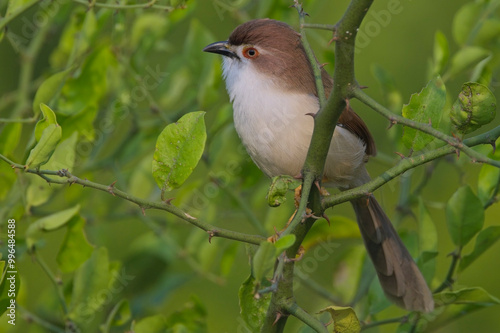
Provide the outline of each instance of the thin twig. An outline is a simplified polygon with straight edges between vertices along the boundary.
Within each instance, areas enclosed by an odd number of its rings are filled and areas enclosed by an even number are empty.
[[[391,318],[383,320],[371,322],[366,324],[363,324],[361,329],[362,331],[367,329],[383,325],[395,323],[400,323],[404,322],[408,319],[407,316],[403,316],[401,317]]]
[[[294,302],[286,305],[285,308],[290,314],[297,318],[310,327],[319,333],[328,333],[328,331],[324,324],[320,321],[312,316]]]
[[[455,148],[451,146],[443,146],[443,147],[415,156],[401,160],[397,165],[365,184],[356,188],[333,195],[328,196],[323,198],[323,204],[324,210],[344,202],[352,200],[371,193],[386,183],[408,170],[443,156],[454,153]],[[499,126],[485,133],[464,140],[463,144],[472,147],[481,144],[490,144],[500,137],[500,126]]]
[[[430,124],[416,122],[410,119],[395,114],[388,109],[377,102],[359,88],[353,90],[353,96],[365,104],[381,114],[393,123],[398,123],[419,130],[443,141],[449,145],[465,153],[475,162],[486,163],[500,168],[500,161],[492,159],[472,149],[463,142],[451,136],[445,134],[429,125]]]
[[[174,10],[174,7],[160,5],[156,5],[156,0],[153,0],[146,3],[140,4],[129,4],[131,5],[123,4],[103,3],[97,2],[93,2],[89,4],[88,0],[74,0],[72,1],[84,5],[88,7],[99,7],[104,8],[121,10],[122,9],[146,9],[150,8],[155,9],[164,10],[169,12]]]
[[[253,235],[241,233],[230,230],[219,228],[192,216],[187,212],[171,204],[163,202],[155,202],[139,198],[116,188],[114,184],[110,185],[106,185],[93,182],[86,179],[81,179],[73,175],[67,170],[58,170],[60,171],[47,170],[25,169],[23,165],[15,163],[4,156],[0,154],[0,158],[11,165],[14,168],[23,170],[28,173],[33,173],[45,179],[50,183],[61,184],[76,184],[100,190],[134,203],[138,205],[141,209],[157,209],[166,211],[203,230],[207,232],[210,238],[215,237],[219,237],[231,239],[257,245],[266,240],[264,236]],[[60,177],[56,178],[42,177],[48,175]]]

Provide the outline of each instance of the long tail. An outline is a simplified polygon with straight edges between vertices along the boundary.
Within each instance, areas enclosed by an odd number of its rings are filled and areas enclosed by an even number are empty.
[[[358,223],[366,248],[375,267],[381,285],[386,295],[392,302],[405,309],[412,311],[431,312],[434,308],[434,303],[432,295],[420,271],[392,225],[389,219],[374,197],[370,195],[368,198],[364,197],[351,202],[356,213]]]

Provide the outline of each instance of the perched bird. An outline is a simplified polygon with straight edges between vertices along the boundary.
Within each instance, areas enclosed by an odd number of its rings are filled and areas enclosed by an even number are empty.
[[[234,111],[234,123],[237,132],[253,161],[269,177],[280,175],[298,176],[304,164],[314,127],[313,118],[306,114],[316,113],[319,109],[319,101],[312,68],[301,42],[301,36],[288,25],[279,21],[268,19],[257,19],[242,24],[233,31],[227,41],[213,43],[205,47],[203,51],[223,55],[223,74]],[[357,216],[357,220],[365,246],[374,265],[380,282],[388,298],[396,304],[408,310],[428,312],[434,309],[433,297],[421,273],[381,207],[372,195],[351,201]],[[362,185],[371,180],[365,167],[368,156],[376,154],[376,150],[373,138],[364,121],[348,106],[342,113],[333,135],[324,168],[323,183],[344,190]],[[332,78],[322,69],[322,78],[326,93],[330,92],[333,85]]]

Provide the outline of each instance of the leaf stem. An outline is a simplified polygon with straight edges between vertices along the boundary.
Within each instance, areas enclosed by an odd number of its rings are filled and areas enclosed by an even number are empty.
[[[452,286],[454,282],[453,276],[457,265],[460,259],[461,255],[461,248],[458,248],[458,249],[451,253],[452,259],[449,269],[444,281],[443,282],[440,286],[433,291],[433,293],[438,293]]]
[[[401,317],[391,318],[383,320],[373,322],[369,323],[363,325],[361,329],[362,331],[367,329],[383,325],[395,323],[401,323],[407,320],[407,316],[403,316]]]

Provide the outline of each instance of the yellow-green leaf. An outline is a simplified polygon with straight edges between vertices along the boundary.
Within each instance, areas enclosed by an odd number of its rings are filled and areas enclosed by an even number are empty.
[[[334,306],[330,306],[323,309],[318,313],[329,312],[333,320],[334,330],[335,333],[359,333],[361,330],[361,326],[356,314],[353,309],[354,308],[348,307]]]
[[[186,114],[177,122],[166,126],[158,138],[152,164],[152,170],[154,179],[162,191],[162,193],[180,187],[193,171],[202,155],[205,146],[206,136],[204,117],[205,112],[201,111]]]
[[[25,164],[25,168],[37,168],[46,163],[50,158],[55,150],[58,143],[62,136],[62,130],[60,126],[56,124],[51,124],[44,129],[40,139],[33,149],[31,151]]]

